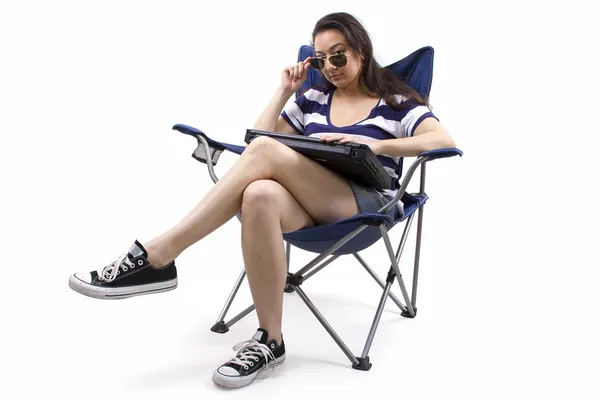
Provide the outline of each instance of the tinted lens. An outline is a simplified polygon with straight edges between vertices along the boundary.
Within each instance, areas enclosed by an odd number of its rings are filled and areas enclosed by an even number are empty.
[[[312,67],[318,70],[321,70],[324,66],[325,63],[323,59],[321,58],[315,57],[313,57],[310,59],[310,63]]]
[[[336,67],[342,67],[346,65],[347,63],[347,58],[345,54],[342,53],[340,54],[333,55],[329,57],[329,60],[332,65]]]

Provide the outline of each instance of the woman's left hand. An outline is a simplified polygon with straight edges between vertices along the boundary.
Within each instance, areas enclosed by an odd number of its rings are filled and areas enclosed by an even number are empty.
[[[320,140],[331,143],[332,142],[337,142],[342,143],[353,142],[369,146],[375,155],[379,155],[379,150],[377,144],[378,140],[370,140],[360,139],[356,137],[351,135],[337,134],[328,134],[320,136]]]

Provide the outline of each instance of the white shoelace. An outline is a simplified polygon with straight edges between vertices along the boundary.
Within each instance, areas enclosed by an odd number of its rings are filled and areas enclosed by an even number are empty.
[[[132,264],[129,260],[127,254],[123,254],[116,260],[112,263],[101,269],[97,270],[98,278],[100,280],[109,283],[113,281],[120,274],[120,270],[123,270],[125,273],[130,267],[131,269],[135,268],[135,264]]]
[[[254,363],[259,361],[261,353],[265,358],[267,373],[270,373],[276,366],[274,354],[269,347],[253,339],[250,339],[236,344],[233,348],[234,351],[238,351],[238,355],[228,363],[230,363],[242,366],[247,371]]]

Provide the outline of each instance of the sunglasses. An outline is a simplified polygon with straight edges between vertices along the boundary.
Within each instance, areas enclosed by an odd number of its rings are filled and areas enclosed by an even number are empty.
[[[338,67],[344,67],[347,63],[347,55],[344,53],[338,53],[340,54],[335,54],[328,57],[311,57],[310,61],[310,65],[314,68],[318,70],[322,70],[325,66],[325,61],[328,60],[333,66]]]

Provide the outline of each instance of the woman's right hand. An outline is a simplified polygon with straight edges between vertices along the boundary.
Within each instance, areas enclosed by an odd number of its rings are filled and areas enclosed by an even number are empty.
[[[307,57],[303,62],[299,62],[293,65],[285,67],[282,72],[281,83],[281,89],[285,92],[290,94],[290,95],[297,91],[307,79],[308,70],[310,67],[310,57]]]

